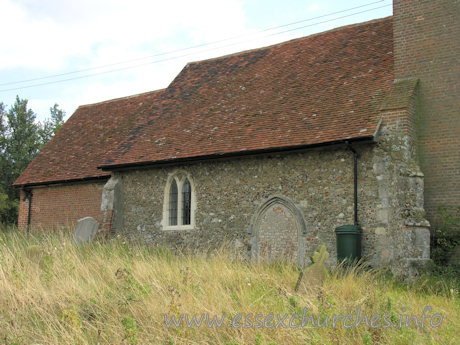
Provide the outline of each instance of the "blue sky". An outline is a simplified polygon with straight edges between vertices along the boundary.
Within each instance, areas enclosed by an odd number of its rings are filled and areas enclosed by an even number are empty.
[[[166,87],[189,61],[195,61],[268,45],[350,24],[388,16],[392,14],[392,0],[353,0],[349,1],[327,0],[283,0],[196,0],[192,1],[176,0],[161,1],[151,0],[0,0],[0,31],[2,35],[0,49],[0,101],[9,106],[14,103],[16,95],[29,100],[29,105],[42,120],[49,115],[49,108],[57,102],[70,116],[78,106],[149,91]]]

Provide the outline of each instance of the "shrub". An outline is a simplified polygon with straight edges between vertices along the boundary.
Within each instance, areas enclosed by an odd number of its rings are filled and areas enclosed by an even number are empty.
[[[434,230],[432,231],[431,246],[431,256],[435,264],[439,266],[444,266],[448,265],[452,255],[454,255],[454,249],[460,245],[460,206],[439,206],[437,214],[434,224]]]

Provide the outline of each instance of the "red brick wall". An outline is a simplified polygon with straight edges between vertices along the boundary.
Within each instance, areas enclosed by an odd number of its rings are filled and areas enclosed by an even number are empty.
[[[422,169],[425,175],[425,207],[428,219],[433,222],[437,205],[443,204],[460,205],[460,96],[459,92],[460,68],[460,22],[458,1],[450,0],[394,0],[394,37],[395,79],[415,77],[420,79],[419,89],[420,103],[417,110],[419,118],[417,119],[418,151]]]
[[[78,219],[88,216],[95,218],[101,225],[103,221],[103,213],[100,209],[103,185],[107,181],[103,181],[56,185],[36,187],[32,189],[33,195],[32,199],[31,222],[31,228],[48,230],[49,229],[55,229],[64,226],[75,226]],[[25,229],[27,225],[29,201],[24,199],[24,191],[21,189],[21,195],[19,211],[18,225],[20,229]]]

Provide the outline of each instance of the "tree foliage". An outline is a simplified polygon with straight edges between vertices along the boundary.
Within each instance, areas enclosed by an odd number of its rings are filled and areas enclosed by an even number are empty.
[[[63,110],[59,108],[58,104],[54,104],[54,106],[50,108],[50,118],[45,121],[39,132],[40,137],[42,145],[46,144],[56,133],[62,126],[64,122],[63,117],[64,119],[65,113]]]
[[[50,110],[50,118],[41,123],[36,120],[36,115],[28,106],[28,101],[17,96],[14,104],[7,110],[4,104],[0,102],[0,223],[11,223],[16,222],[19,202],[19,191],[12,186],[13,183],[40,150],[52,137],[62,125],[65,114],[56,103]]]
[[[454,262],[455,257],[458,261],[458,248],[460,245],[460,206],[444,205],[438,207],[436,216],[431,236],[431,256],[435,264],[441,267],[444,267],[449,264],[457,265],[457,269],[460,269],[460,262]]]

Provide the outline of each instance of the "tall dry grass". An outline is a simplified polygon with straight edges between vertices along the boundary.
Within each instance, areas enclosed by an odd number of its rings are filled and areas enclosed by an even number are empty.
[[[460,311],[458,291],[440,283],[435,286],[422,279],[414,286],[403,284],[384,273],[362,268],[333,270],[322,286],[308,291],[293,292],[299,270],[287,264],[259,265],[246,263],[233,258],[223,249],[204,256],[175,254],[170,251],[126,243],[121,239],[81,246],[73,245],[67,233],[37,234],[28,237],[15,231],[0,234],[0,344],[334,344],[459,344],[460,339],[458,335]],[[346,330],[339,321],[338,327],[265,328],[227,328],[228,320],[239,313],[243,315],[242,322],[249,313],[302,315],[304,307],[316,318],[356,312],[358,307],[368,316],[390,314],[392,322],[398,322],[403,307],[406,315],[421,315],[426,305],[430,305],[435,313],[443,314],[443,323],[438,327],[419,327],[373,328],[364,324]],[[223,327],[165,327],[164,313],[178,316],[182,313],[227,316]]]

